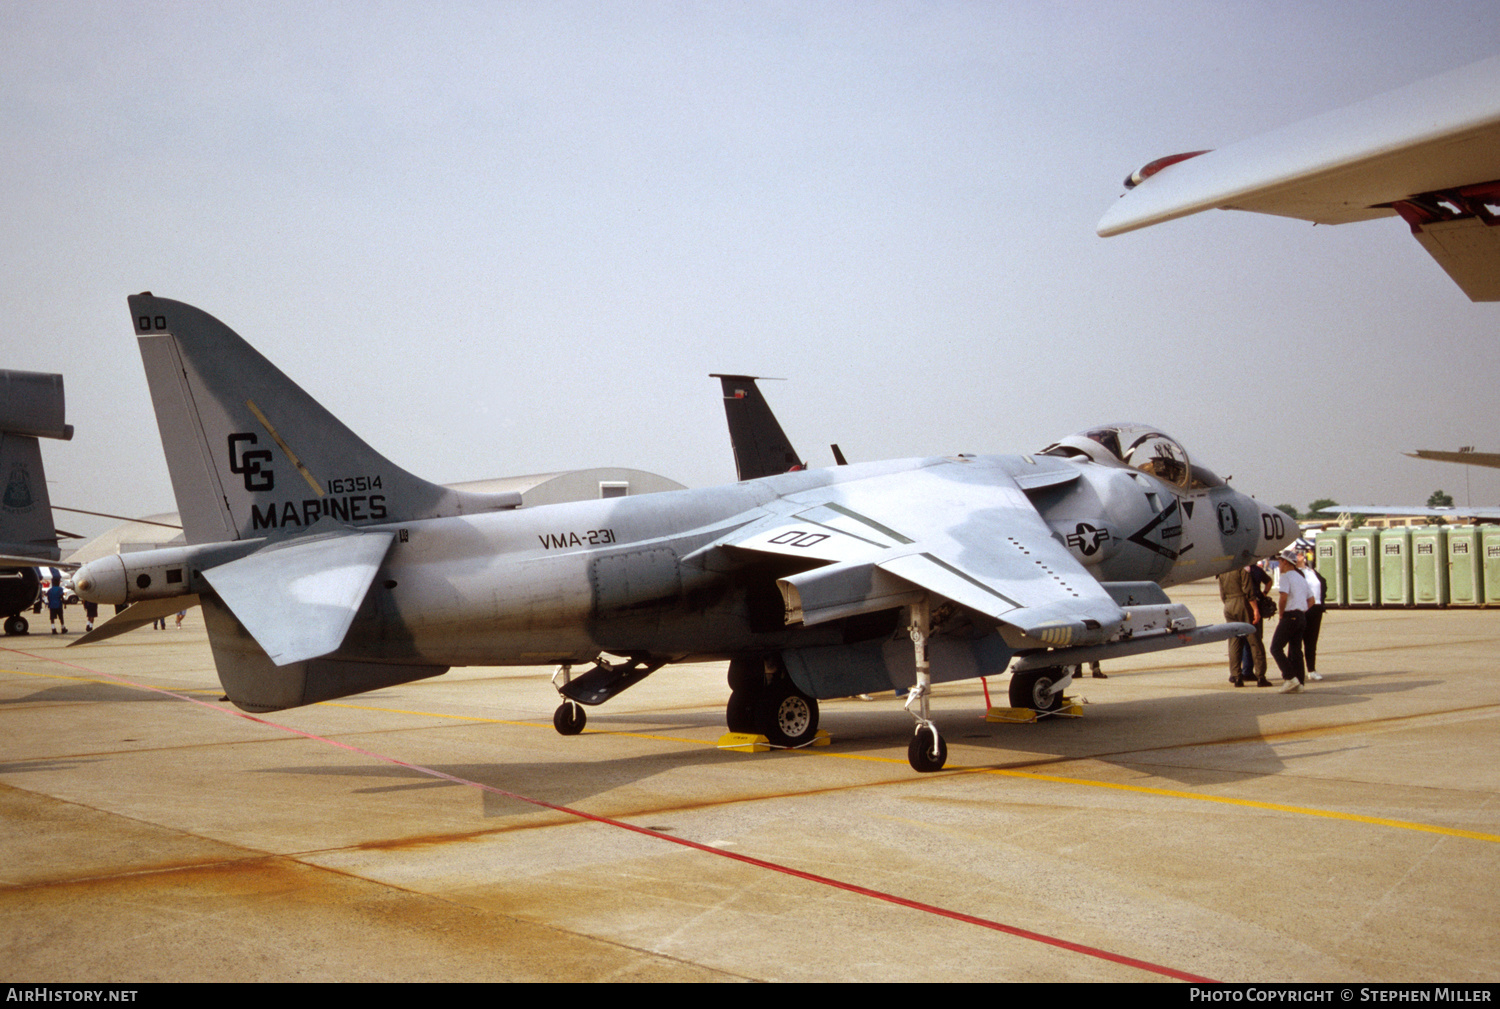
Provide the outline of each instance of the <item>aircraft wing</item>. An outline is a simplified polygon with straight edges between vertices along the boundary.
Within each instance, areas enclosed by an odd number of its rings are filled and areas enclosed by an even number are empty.
[[[1415,237],[1474,301],[1500,301],[1500,231],[1490,207],[1500,202],[1500,57],[1495,57],[1217,150],[1161,158],[1127,178],[1128,191],[1101,219],[1097,232],[1105,238],[1211,209],[1239,209],[1334,225],[1399,214],[1411,225]]]
[[[1017,646],[1037,647],[1102,642],[1122,628],[1127,614],[1055,538],[1014,476],[986,462],[957,459],[916,470],[838,484],[785,498],[798,509],[742,530],[720,545],[733,550],[806,558],[819,566],[778,580],[790,619],[810,624],[906,604],[927,593],[960,604],[1026,636]]]
[[[1357,506],[1338,505],[1320,510],[1325,514],[1355,514],[1389,516],[1407,516],[1453,518],[1475,518],[1489,520],[1500,520],[1500,507],[1467,507],[1461,506],[1441,507],[1391,506],[1377,506],[1373,505]]]
[[[1492,453],[1465,451],[1417,450],[1405,454],[1411,457],[1427,460],[1495,468],[1500,468],[1500,453]]]
[[[77,567],[77,563],[56,561],[38,553],[8,552],[0,553],[0,567],[8,568],[23,567],[33,567],[44,568],[55,567],[61,570],[71,570]]]

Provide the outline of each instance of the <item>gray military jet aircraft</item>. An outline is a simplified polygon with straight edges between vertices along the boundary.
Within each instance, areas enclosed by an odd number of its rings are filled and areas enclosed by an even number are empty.
[[[61,555],[40,453],[38,438],[72,439],[73,427],[64,423],[65,403],[62,375],[0,370],[0,609],[6,635],[26,634],[30,623],[20,614],[34,604],[41,582],[37,567],[56,565]]]
[[[1298,529],[1285,515],[1231,489],[1158,430],[1122,424],[1080,433],[1034,455],[932,457],[784,473],[722,487],[516,509],[515,496],[466,493],[421,481],[376,453],[224,324],[196,308],[145,293],[129,300],[188,545],[98,559],[81,568],[74,583],[85,599],[136,604],[119,616],[138,623],[200,601],[221,683],[232,702],[253,712],[293,707],[441,674],[452,666],[558,663],[563,699],[553,722],[566,735],[583,729],[583,704],[600,703],[670,662],[728,658],[730,728],[760,731],[782,746],[811,742],[818,724],[817,699],[910,685],[907,707],[918,722],[908,754],[917,771],[941,769],[947,748],[927,714],[931,683],[1000,673],[1015,659],[1010,693],[1016,705],[1055,711],[1076,663],[1218,640],[1250,631],[1239,623],[1200,627],[1160,586],[1211,576],[1291,543]],[[572,666],[594,663],[574,680]]]

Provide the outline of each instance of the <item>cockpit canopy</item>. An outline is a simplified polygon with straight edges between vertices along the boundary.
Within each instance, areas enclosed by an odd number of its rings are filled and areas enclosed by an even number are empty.
[[[1101,465],[1124,466],[1141,471],[1185,491],[1225,485],[1224,481],[1211,471],[1192,463],[1185,449],[1174,438],[1150,426],[1131,423],[1121,423],[1101,426],[1068,436],[1042,450],[1039,454],[1067,458],[1086,458]]]

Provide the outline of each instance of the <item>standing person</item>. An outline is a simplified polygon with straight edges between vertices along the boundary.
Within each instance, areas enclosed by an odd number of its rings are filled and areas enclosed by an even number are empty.
[[[83,603],[86,617],[86,631],[92,631],[98,614],[98,604],[91,601],[86,601]]]
[[[51,577],[46,595],[49,609],[49,624],[54,624],[51,629],[53,634],[59,633],[59,626],[63,635],[68,633],[65,623],[63,608],[64,604],[64,595],[59,572],[54,567],[51,571]]]
[[[1317,646],[1325,606],[1326,580],[1311,563],[1308,555],[1302,555],[1299,559],[1299,571],[1307,583],[1311,599],[1307,613],[1304,640],[1304,654],[1308,678],[1315,681],[1322,680],[1322,676],[1315,671]]]
[[[1264,624],[1257,603],[1257,583],[1251,574],[1252,564],[1219,575],[1220,594],[1226,620],[1250,624],[1255,628],[1252,635],[1229,639],[1229,681],[1236,687],[1244,687],[1246,679],[1253,675],[1259,686],[1271,686],[1266,676],[1266,655],[1262,637]]]
[[[1279,556],[1279,621],[1272,643],[1271,651],[1285,681],[1281,692],[1296,692],[1304,688],[1306,679],[1303,652],[1307,608],[1311,601],[1306,579],[1298,572],[1295,553],[1289,549]]]

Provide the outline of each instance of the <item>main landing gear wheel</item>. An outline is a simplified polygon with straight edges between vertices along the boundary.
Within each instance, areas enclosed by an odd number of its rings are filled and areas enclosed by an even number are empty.
[[[816,735],[819,713],[817,701],[803,694],[784,678],[768,686],[760,698],[757,714],[758,729],[772,744],[781,747],[797,747],[812,741]]]
[[[756,708],[754,696],[750,691],[737,689],[732,691],[726,707],[726,725],[730,732],[735,733],[752,734],[756,733]]]
[[[4,626],[5,634],[12,636],[24,635],[28,633],[29,623],[25,618],[19,615],[15,615],[6,619]]]
[[[569,736],[581,733],[586,725],[587,717],[582,706],[571,700],[564,700],[555,711],[553,718],[554,727],[562,735]]]
[[[918,772],[927,773],[939,771],[945,766],[947,755],[946,743],[934,727],[922,726],[917,729],[908,746],[908,757],[910,765]]]
[[[1012,673],[1009,687],[1009,699],[1011,707],[1028,709],[1040,712],[1052,712],[1060,709],[1062,705],[1062,690],[1056,685],[1064,678],[1062,669],[1054,667]]]

